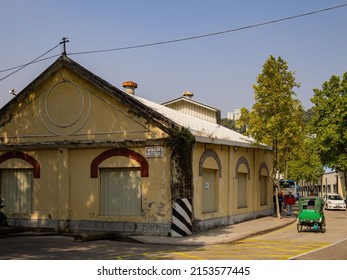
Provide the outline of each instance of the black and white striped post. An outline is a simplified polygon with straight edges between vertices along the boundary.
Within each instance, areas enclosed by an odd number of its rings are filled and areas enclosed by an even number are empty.
[[[171,236],[174,237],[181,237],[191,235],[193,230],[192,223],[192,206],[188,199],[182,198],[184,199],[177,199],[175,203],[173,204],[172,215]]]

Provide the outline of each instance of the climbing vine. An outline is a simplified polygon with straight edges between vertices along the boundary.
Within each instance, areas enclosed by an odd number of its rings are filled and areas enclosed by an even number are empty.
[[[173,168],[172,192],[172,196],[173,200],[180,198],[192,198],[192,151],[195,139],[191,132],[186,128],[172,130],[168,139],[168,144],[172,152],[171,156]]]

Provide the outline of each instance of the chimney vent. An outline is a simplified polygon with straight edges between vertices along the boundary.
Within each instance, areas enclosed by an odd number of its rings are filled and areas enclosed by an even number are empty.
[[[135,90],[138,86],[135,82],[129,81],[125,81],[127,82],[123,82],[123,87],[125,88],[125,92],[127,92],[129,94],[133,94],[133,95],[135,94]]]
[[[194,95],[193,92],[189,91],[184,91],[182,94],[183,96],[189,98],[190,100],[193,96]]]

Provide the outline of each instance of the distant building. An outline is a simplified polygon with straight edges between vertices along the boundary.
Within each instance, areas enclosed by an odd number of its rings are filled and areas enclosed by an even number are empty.
[[[227,114],[227,118],[231,120],[234,120],[235,121],[239,119],[241,115],[241,110],[239,109],[235,109],[231,112],[228,112]]]
[[[337,193],[341,195],[342,197],[346,198],[347,194],[347,191],[345,181],[346,183],[344,172],[340,171],[333,171],[329,172],[326,172],[318,182],[301,182],[301,187],[302,193],[303,195],[307,195],[311,193],[313,193],[319,196],[323,197],[324,194],[329,193]]]

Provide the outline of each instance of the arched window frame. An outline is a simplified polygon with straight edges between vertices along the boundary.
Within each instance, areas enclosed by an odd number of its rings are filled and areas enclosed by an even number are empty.
[[[222,176],[222,165],[220,159],[218,155],[214,150],[210,149],[209,149],[205,151],[204,152],[201,156],[199,162],[199,176],[202,176],[203,172],[203,165],[206,159],[209,157],[213,158],[216,162],[218,167],[219,174],[219,178],[223,177]]]
[[[244,157],[240,157],[238,161],[237,162],[235,169],[235,175],[237,179],[237,177],[238,171],[240,166],[242,165],[240,164],[244,164],[246,166],[248,174],[248,180],[250,180],[250,169],[249,164],[246,158]]]
[[[25,153],[18,151],[12,151],[4,154],[0,155],[0,164],[5,161],[12,159],[21,159],[25,161],[30,164],[33,168],[33,178],[40,178],[40,165],[38,161],[36,159],[29,155]]]
[[[118,156],[122,156],[130,158],[136,161],[140,164],[141,168],[141,177],[148,177],[149,175],[149,168],[148,161],[140,154],[136,152],[126,148],[117,148],[115,149],[111,149],[104,152],[100,154],[92,161],[90,169],[90,177],[93,178],[98,178],[98,168],[101,163],[107,159],[111,157]]]

